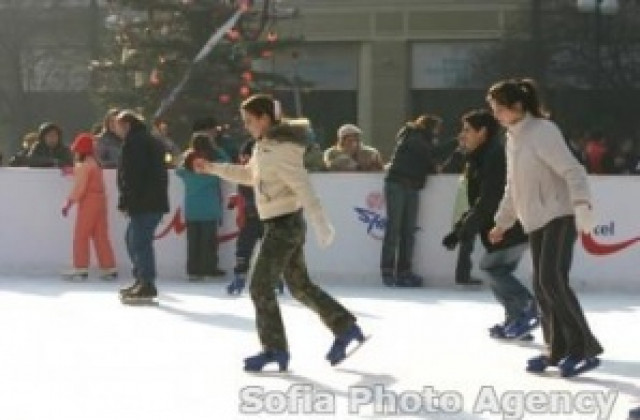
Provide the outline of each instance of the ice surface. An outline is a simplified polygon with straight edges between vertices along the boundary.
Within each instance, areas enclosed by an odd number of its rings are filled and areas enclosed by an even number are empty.
[[[252,375],[242,371],[242,358],[259,351],[251,301],[246,293],[238,299],[225,296],[223,281],[194,284],[179,280],[159,279],[160,306],[124,307],[115,292],[126,283],[91,280],[85,283],[68,283],[55,278],[0,278],[0,418],[6,420],[202,420],[256,418],[384,418],[471,419],[597,419],[599,411],[579,412],[575,405],[563,413],[531,413],[532,409],[550,410],[543,400],[562,393],[574,402],[585,395],[607,397],[619,392],[610,419],[625,419],[629,408],[640,404],[640,295],[584,294],[579,295],[594,333],[606,348],[601,368],[574,379],[561,379],[554,371],[539,377],[524,372],[525,360],[541,351],[540,331],[533,343],[517,345],[489,340],[486,329],[503,318],[502,311],[488,290],[419,289],[411,290],[333,285],[323,286],[356,314],[364,331],[373,337],[349,359],[334,369],[323,358],[333,338],[315,315],[288,296],[280,299],[292,356],[289,373]],[[499,413],[477,412],[478,400],[492,390],[499,405]],[[444,393],[456,413],[449,413],[427,392]],[[387,394],[387,414],[373,402],[383,402],[382,392]],[[241,409],[265,409],[259,414],[242,414]],[[395,395],[396,413],[392,412],[388,395]],[[266,394],[262,402],[255,399],[261,389]],[[461,397],[462,407],[456,406],[455,394]],[[332,416],[317,412],[333,409]],[[283,410],[278,404],[283,401],[290,405]],[[302,413],[306,408],[317,413]],[[285,412],[268,414],[267,410]]]

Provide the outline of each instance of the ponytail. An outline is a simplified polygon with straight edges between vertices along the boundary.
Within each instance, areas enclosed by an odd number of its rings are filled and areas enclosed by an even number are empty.
[[[523,110],[538,118],[548,118],[549,114],[542,105],[536,82],[533,79],[527,78],[521,79],[509,79],[500,81],[491,86],[487,94],[487,100],[492,100],[501,105],[512,109],[516,103],[520,103]]]
[[[258,117],[266,114],[273,123],[276,124],[280,122],[282,117],[281,105],[279,101],[268,95],[262,94],[257,94],[250,97],[241,103],[240,107],[242,110]]]

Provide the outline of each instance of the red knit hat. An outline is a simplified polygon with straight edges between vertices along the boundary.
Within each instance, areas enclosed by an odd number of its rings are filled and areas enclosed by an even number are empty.
[[[94,138],[92,134],[88,133],[81,133],[76,136],[72,145],[71,146],[71,150],[82,155],[92,155],[94,150]]]

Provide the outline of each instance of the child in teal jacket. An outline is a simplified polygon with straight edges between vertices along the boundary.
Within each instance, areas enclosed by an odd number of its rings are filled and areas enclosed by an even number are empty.
[[[184,208],[187,230],[187,275],[190,281],[201,281],[207,276],[218,277],[227,274],[218,267],[218,239],[217,230],[222,218],[222,200],[220,184],[220,179],[216,176],[201,175],[194,172],[192,166],[193,159],[199,156],[210,161],[223,162],[229,162],[230,160],[227,154],[221,149],[213,147],[212,139],[206,133],[194,133],[191,139],[190,148],[187,152],[183,166],[176,169],[176,175],[182,179],[185,187]]]

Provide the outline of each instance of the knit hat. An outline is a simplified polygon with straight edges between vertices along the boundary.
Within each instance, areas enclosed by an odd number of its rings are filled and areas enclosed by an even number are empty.
[[[338,139],[341,139],[349,135],[358,135],[358,136],[362,134],[362,130],[360,128],[353,124],[344,124],[338,129],[337,133]]]
[[[71,146],[71,150],[82,155],[92,155],[94,150],[94,137],[89,133],[81,133],[76,136],[72,145]]]

